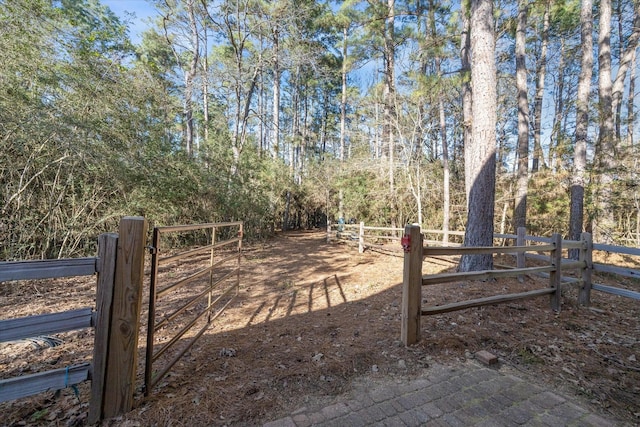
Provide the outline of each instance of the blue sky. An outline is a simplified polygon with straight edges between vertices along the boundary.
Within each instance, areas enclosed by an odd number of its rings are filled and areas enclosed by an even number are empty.
[[[149,26],[149,18],[156,16],[155,8],[146,0],[101,0],[101,3],[107,6],[124,22],[129,22],[130,39],[136,44],[140,41],[141,35]],[[134,18],[127,14],[136,14]]]

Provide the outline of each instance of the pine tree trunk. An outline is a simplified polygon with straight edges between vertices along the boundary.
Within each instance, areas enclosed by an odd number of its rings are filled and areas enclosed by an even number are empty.
[[[612,80],[610,39],[611,31],[611,0],[601,0],[598,43],[599,47],[598,63],[599,73],[598,79],[599,85],[599,100],[600,124],[595,156],[599,180],[595,196],[597,213],[594,218],[593,227],[594,241],[604,243],[612,243],[615,226],[612,205],[611,192],[617,147],[614,141],[614,111],[612,103]]]
[[[515,47],[517,97],[518,103],[518,143],[517,184],[514,215],[514,234],[519,227],[526,227],[528,180],[529,140],[529,108],[527,96],[526,43],[526,31],[528,8],[528,4],[527,0],[520,0],[516,34],[516,49]]]
[[[569,232],[571,240],[578,240],[583,230],[584,216],[584,200],[586,176],[588,126],[589,98],[593,63],[592,52],[593,48],[592,27],[592,0],[582,0],[580,17],[581,25],[581,44],[582,48],[581,69],[578,83],[574,157],[572,179],[570,193],[570,211]],[[580,251],[574,250],[569,253],[571,258],[577,259]]]
[[[473,90],[472,112],[473,118],[471,143],[465,149],[465,159],[473,159],[469,169],[470,190],[468,194],[468,215],[464,241],[465,246],[493,246],[496,156],[496,124],[497,120],[496,105],[497,101],[496,82],[495,45],[493,0],[471,0],[471,50],[472,54],[471,83]],[[464,272],[491,269],[493,265],[492,254],[482,255],[466,255],[461,258],[459,270]]]

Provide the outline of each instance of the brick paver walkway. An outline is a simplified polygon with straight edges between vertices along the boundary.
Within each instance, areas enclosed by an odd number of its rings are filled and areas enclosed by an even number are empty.
[[[588,426],[601,427],[623,425],[597,415],[557,392],[540,387],[515,376],[482,366],[473,361],[457,368],[434,366],[420,378],[401,384],[392,382],[368,389],[364,386],[356,386],[354,390],[331,405],[321,408],[301,408],[285,418],[267,423],[263,427],[297,427],[320,426],[326,427],[395,426],[487,426],[495,427],[521,425],[526,426]]]

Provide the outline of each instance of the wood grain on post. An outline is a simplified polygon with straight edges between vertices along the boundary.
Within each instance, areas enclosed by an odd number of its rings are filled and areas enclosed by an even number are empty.
[[[91,384],[91,395],[88,420],[88,424],[95,424],[102,418],[103,398],[108,350],[109,329],[112,304],[118,239],[118,235],[114,233],[106,233],[99,236],[98,243],[98,257],[96,265],[97,275],[95,332]]]
[[[130,411],[133,407],[133,394],[135,387],[139,327],[144,271],[144,259],[147,225],[147,221],[142,217],[124,217],[120,223],[117,250],[112,312],[109,341],[103,411],[105,419]]]
[[[578,301],[579,305],[590,306],[590,294],[592,286],[592,272],[593,266],[592,257],[593,249],[592,234],[584,232],[581,236],[582,246],[579,255],[579,261],[585,262],[581,272],[582,284],[579,292]]]
[[[409,236],[410,240],[409,252],[404,253],[403,293],[402,298],[402,308],[401,339],[405,346],[411,345],[419,341],[420,335],[421,304],[422,294],[422,254],[423,243],[419,225],[407,225],[404,232],[405,236]]]
[[[560,312],[561,292],[561,279],[562,249],[562,239],[561,235],[556,233],[552,237],[552,241],[555,245],[555,249],[551,253],[551,264],[556,268],[550,272],[550,287],[555,289],[555,292],[551,296],[551,308],[556,312]]]
[[[359,235],[359,253],[363,253],[364,251],[364,237],[365,227],[364,222],[360,222]]]

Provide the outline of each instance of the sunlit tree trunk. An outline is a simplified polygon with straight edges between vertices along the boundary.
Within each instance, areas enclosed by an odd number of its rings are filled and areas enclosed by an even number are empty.
[[[273,38],[273,106],[272,115],[273,113],[272,122],[272,153],[274,158],[277,158],[279,154],[280,142],[280,104],[281,74],[279,56],[279,31],[277,27],[274,27],[272,32]]]
[[[340,111],[340,146],[339,159],[342,167],[342,163],[344,163],[345,157],[346,131],[346,116],[347,94],[347,55],[348,53],[347,46],[348,29],[346,25],[343,29],[342,60],[341,75],[342,81]],[[340,186],[338,197],[338,218],[344,218],[344,191]]]
[[[526,31],[528,8],[528,4],[527,0],[520,0],[515,43],[516,80],[518,107],[518,145],[517,154],[518,158],[517,169],[517,184],[514,217],[514,233],[520,227],[526,227],[527,199],[529,147],[529,108],[527,96],[526,42]]]
[[[636,54],[635,50],[632,59],[632,63],[630,69],[630,75],[629,90],[627,104],[627,144],[630,148],[633,144],[634,125],[635,120],[634,103],[635,99],[636,67]]]
[[[581,27],[581,44],[582,48],[581,67],[577,92],[577,106],[573,169],[570,193],[570,220],[569,227],[571,240],[578,240],[583,230],[584,218],[584,200],[586,177],[588,129],[589,98],[593,63],[592,53],[593,49],[592,22],[592,0],[582,0],[580,17]],[[572,251],[571,258],[577,258],[579,251]]]
[[[189,26],[192,49],[189,67],[184,76],[185,88],[183,110],[183,114],[185,125],[184,137],[185,149],[188,155],[193,155],[193,149],[195,130],[194,132],[193,105],[194,81],[196,76],[199,60],[199,53],[200,53],[198,28],[195,15],[195,9],[194,0],[187,0],[186,4],[189,22]]]
[[[496,124],[497,120],[496,105],[497,100],[493,4],[493,0],[471,0],[471,84],[473,89],[472,112],[473,119],[470,145],[464,149],[469,151],[464,158],[471,160],[470,175],[466,177],[470,190],[468,194],[468,215],[464,241],[464,246],[493,246],[496,156]],[[462,272],[491,269],[493,265],[492,254],[466,255],[461,258],[459,268]]]
[[[611,243],[613,238],[614,225],[611,196],[611,187],[613,183],[613,173],[617,148],[614,139],[614,112],[612,104],[612,79],[610,42],[612,9],[610,0],[601,0],[600,7],[600,13],[598,43],[599,50],[598,61],[599,104],[600,122],[598,139],[596,147],[595,160],[597,167],[599,180],[596,190],[595,196],[597,210],[593,223],[594,240],[598,242]]]
[[[397,225],[397,198],[395,192],[395,139],[394,128],[395,106],[395,0],[387,0],[387,16],[385,22],[384,47],[385,77],[384,127],[388,145],[388,176],[391,210],[390,217],[391,227],[395,228]]]
[[[466,178],[471,175],[471,169],[472,159],[470,159],[471,151],[466,148],[470,146],[471,140],[472,112],[472,93],[470,80],[471,76],[470,51],[471,46],[470,31],[470,1],[464,0],[461,4],[462,27],[460,52],[462,80],[463,134],[463,144],[465,163],[465,192],[468,195],[471,189],[470,185],[471,181]]]

